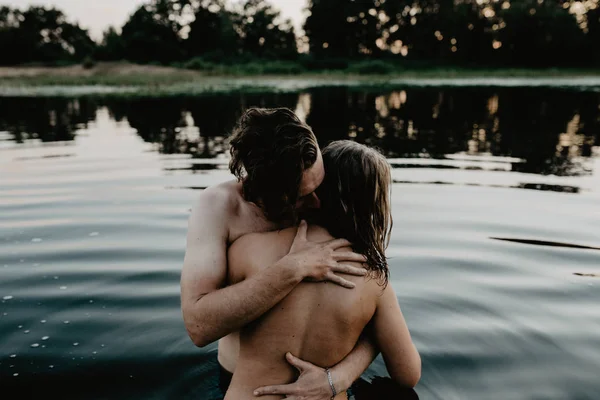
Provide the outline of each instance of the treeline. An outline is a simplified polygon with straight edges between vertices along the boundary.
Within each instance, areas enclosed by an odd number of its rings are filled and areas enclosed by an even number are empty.
[[[149,0],[134,12],[120,29],[108,28],[99,44],[91,40],[88,32],[77,24],[68,22],[64,14],[55,8],[32,7],[24,11],[7,7],[0,8],[0,65],[33,63],[129,60],[138,63],[174,64],[201,69],[210,64],[230,64],[256,60],[300,61],[303,66],[317,68],[345,68],[350,60],[381,60],[418,65],[437,65],[503,67],[581,67],[600,66],[600,0],[360,0],[308,0],[303,36],[298,36],[290,20],[283,20],[279,12],[266,0],[249,0],[233,4],[220,0]]]

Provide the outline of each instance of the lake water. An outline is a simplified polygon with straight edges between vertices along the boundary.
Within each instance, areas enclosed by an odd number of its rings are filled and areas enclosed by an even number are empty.
[[[370,89],[337,86],[248,94],[242,92],[157,98],[107,96],[59,97],[0,97],[0,386],[4,393],[16,388],[17,397],[143,399],[218,398],[215,344],[202,349],[195,348],[184,330],[179,303],[179,280],[190,208],[201,189],[231,178],[227,170],[227,134],[243,110],[251,106],[289,106],[312,126],[322,145],[334,139],[350,138],[380,148],[392,162],[394,229],[389,251],[391,279],[423,362],[423,378],[415,390],[421,399],[600,399],[600,92],[598,88],[506,87],[402,87]],[[388,376],[380,356],[363,375],[364,380]]]

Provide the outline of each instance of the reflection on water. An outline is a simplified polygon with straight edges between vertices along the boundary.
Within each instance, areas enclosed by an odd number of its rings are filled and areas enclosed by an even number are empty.
[[[146,98],[84,97],[75,99],[59,98],[0,98],[0,129],[9,132],[8,140],[22,143],[37,139],[43,142],[69,141],[75,138],[76,130],[95,120],[98,109],[107,108],[114,122],[126,121],[144,141],[156,144],[158,151],[165,154],[189,154],[196,158],[213,158],[227,152],[227,137],[242,111],[250,106],[273,107],[279,106],[294,109],[313,128],[322,144],[338,139],[349,138],[380,148],[388,157],[444,159],[453,154],[488,155],[515,158],[510,164],[511,171],[568,176],[591,174],[591,168],[587,162],[600,142],[600,93],[540,88],[414,88],[386,92],[362,91],[342,87],[310,89],[300,93],[262,94],[222,94],[193,97]],[[195,164],[192,168],[203,169],[208,167]],[[439,168],[453,168],[439,164]]]
[[[238,116],[249,106],[285,106],[296,110],[314,129],[322,145],[333,139],[350,138],[382,148],[393,167],[392,205],[394,224],[389,250],[390,278],[423,361],[423,377],[416,389],[419,398],[439,400],[532,400],[596,400],[600,391],[600,306],[600,254],[599,93],[537,88],[412,88],[403,90],[371,91],[337,87],[276,94],[223,94],[197,97],[141,98],[95,97],[65,98],[0,98],[0,382],[5,393],[14,388],[22,398],[57,397],[64,399],[220,399],[215,344],[198,350],[187,337],[180,312],[179,283],[189,212],[201,189],[232,178],[227,169],[227,136]],[[356,399],[417,398],[413,392],[403,393],[390,382],[381,356],[377,358],[354,388]]]
[[[549,241],[535,240],[524,239],[508,238],[502,238],[492,237],[491,239],[506,241],[525,244],[544,246],[560,247],[580,249],[593,250],[600,250],[600,247],[584,246],[574,244],[554,242]]]

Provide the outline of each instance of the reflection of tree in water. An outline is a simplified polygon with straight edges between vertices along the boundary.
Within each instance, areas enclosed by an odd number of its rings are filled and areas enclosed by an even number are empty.
[[[576,142],[585,137],[585,131],[580,131],[581,123],[580,110],[587,109],[584,102],[592,100],[598,108],[599,97],[590,93],[523,88],[506,90],[500,91],[498,115],[502,137],[499,143],[499,150],[504,154],[524,159],[526,163],[513,165],[515,170],[524,172],[548,174],[569,175],[580,173],[578,165],[574,161],[574,157],[585,155],[585,149],[573,143],[573,139],[577,138]],[[591,120],[597,119],[600,114],[596,108],[595,112],[586,111],[585,118]],[[585,142],[591,142],[595,140],[590,136]]]
[[[144,141],[157,144],[159,153],[170,154],[188,154],[200,158],[211,158],[228,151],[227,138],[244,109],[251,107],[288,107],[294,109],[298,100],[298,94],[265,94],[261,95],[221,94],[192,97],[144,98],[109,98],[103,99],[111,115],[117,122],[125,119]]]
[[[241,101],[238,95],[215,95],[213,96],[204,96],[187,99],[187,105],[195,124],[199,128],[200,139],[195,156],[199,158],[212,158],[227,151],[226,139],[241,113]]]
[[[146,142],[158,144],[160,152],[165,154],[182,153],[188,152],[193,143],[179,136],[180,128],[186,125],[183,112],[184,108],[182,100],[178,98],[148,98],[120,99],[112,98],[105,100],[110,112],[117,121],[126,118],[130,126],[135,129],[140,137]]]
[[[311,111],[306,121],[313,127],[322,144],[341,139],[351,139],[379,148],[389,157],[420,157],[425,155],[433,157],[442,157],[447,154],[465,150],[471,133],[469,128],[474,125],[473,121],[485,120],[485,107],[487,95],[478,90],[471,93],[450,93],[436,89],[403,90],[385,93],[362,91],[351,91],[346,88],[322,88],[311,91]]]
[[[351,139],[380,148],[389,157],[426,157],[441,158],[446,155],[463,152],[469,154],[488,154],[521,158],[526,161],[514,165],[515,170],[534,173],[549,173],[567,175],[580,173],[581,168],[574,161],[574,157],[590,157],[593,145],[599,141],[600,114],[598,107],[600,100],[598,94],[526,88],[511,88],[496,90],[488,88],[467,88],[445,89],[412,88],[383,94],[366,91],[352,91],[346,88],[319,88],[311,91],[311,109],[307,119],[323,146],[332,140]]]
[[[220,94],[207,96],[193,97],[186,100],[186,107],[190,112],[195,124],[199,129],[201,141],[198,146],[195,156],[202,158],[210,158],[228,152],[228,143],[227,139],[244,110],[251,107],[261,107],[265,108],[282,107],[295,108],[298,101],[298,93],[289,94]]]
[[[324,87],[313,89],[309,91],[310,101],[310,110],[306,118],[306,123],[311,127],[318,139],[320,145],[324,146],[333,140],[348,139],[351,107],[348,107],[349,89],[342,87]]]
[[[312,127],[322,147],[333,140],[352,139],[379,148],[389,157],[426,157],[439,158],[458,153],[510,156],[524,159],[525,163],[514,163],[513,170],[534,173],[569,175],[586,173],[581,159],[592,155],[593,147],[600,144],[600,97],[599,93],[535,88],[407,88],[393,91],[359,90],[343,87],[314,88],[302,94],[296,93],[247,94],[237,93],[206,95],[195,97],[143,98],[0,98],[0,130],[8,131],[17,143],[36,138],[45,142],[74,140],[76,130],[96,118],[96,107],[105,106],[116,121],[127,120],[144,141],[157,144],[157,151],[167,154],[189,154],[196,158],[212,158],[228,152],[228,136],[244,110],[250,107],[287,107],[306,115],[306,121]]]
[[[94,101],[89,98],[68,99],[64,98],[46,98],[40,97],[20,98],[0,98],[0,129],[9,132],[14,138],[14,142],[21,143],[33,139],[38,139],[44,142],[69,141],[74,140],[77,129],[86,128],[88,122],[95,120],[97,107]]]
[[[582,143],[580,147],[581,156],[588,157],[592,155],[592,146],[600,146],[600,96],[598,93],[590,92],[581,92],[577,97],[577,110],[579,118],[579,135]],[[567,134],[571,135],[567,128]]]
[[[322,147],[333,140],[350,139],[380,148],[389,157],[423,157],[442,158],[446,155],[463,152],[469,154],[488,154],[521,158],[526,162],[513,164],[516,171],[538,173],[572,174],[578,173],[574,157],[591,156],[591,148],[597,141],[600,114],[598,110],[599,96],[594,93],[523,88],[492,89],[488,88],[410,88],[385,93],[336,87],[310,89],[308,93],[310,106],[306,120],[316,134]],[[159,144],[159,151],[163,153],[184,153],[203,158],[211,158],[228,151],[228,136],[243,111],[250,107],[287,107],[295,110],[299,100],[298,93],[262,94],[246,94],[232,93],[186,98],[139,99],[112,100],[108,104],[113,116],[118,120],[124,117],[145,141]]]
[[[424,89],[394,92],[379,99],[379,105],[380,125],[384,127],[384,134],[380,140],[380,146],[389,150],[391,156],[413,157],[426,156],[436,158],[441,158],[445,155],[467,150],[472,126],[484,120],[486,93],[482,91],[441,91],[437,89]]]

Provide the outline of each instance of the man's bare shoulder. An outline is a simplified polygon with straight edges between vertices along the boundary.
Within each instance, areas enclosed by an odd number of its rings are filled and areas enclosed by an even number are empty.
[[[235,211],[236,207],[242,199],[239,190],[239,184],[235,181],[227,181],[207,188],[201,191],[193,207],[192,211],[196,214],[212,214],[217,213],[218,215],[229,214]]]

